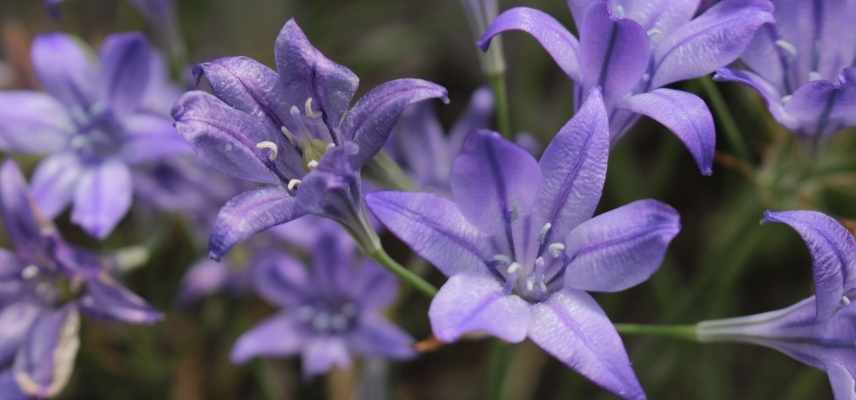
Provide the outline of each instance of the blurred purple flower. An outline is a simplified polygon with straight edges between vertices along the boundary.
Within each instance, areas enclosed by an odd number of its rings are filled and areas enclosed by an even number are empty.
[[[747,68],[725,68],[718,71],[715,77],[719,80],[739,82],[752,88],[764,98],[772,115],[778,122],[799,135],[816,142],[845,128],[856,126],[856,69],[852,68],[856,55],[856,32],[851,28],[856,15],[856,2],[848,0],[820,1],[790,1],[774,0],[776,24],[767,26],[760,31],[740,59]]]
[[[634,374],[620,338],[603,311],[586,291],[615,292],[643,283],[659,266],[669,243],[680,229],[679,216],[671,207],[653,200],[639,201],[592,218],[603,189],[610,143],[607,113],[599,91],[594,89],[575,117],[564,126],[549,145],[539,163],[529,153],[493,132],[485,131],[470,134],[450,173],[453,201],[432,194],[395,192],[370,193],[366,198],[371,209],[388,228],[450,278],[432,301],[429,314],[435,336],[444,342],[454,341],[469,332],[483,331],[507,341],[518,342],[528,338],[573,369],[624,399],[640,399],[646,397]]]
[[[412,339],[403,331],[382,317],[382,310],[391,304],[397,292],[397,283],[393,276],[371,261],[359,262],[355,257],[356,251],[353,240],[347,236],[340,226],[329,226],[317,238],[312,250],[312,264],[310,269],[281,251],[260,252],[254,259],[252,269],[256,291],[269,302],[285,309],[240,337],[234,347],[231,357],[234,362],[243,363],[254,357],[279,357],[302,354],[304,376],[311,377],[336,367],[348,368],[354,355],[400,359],[405,359],[413,356]]]
[[[0,369],[9,369],[19,389],[29,397],[52,397],[60,392],[69,379],[79,343],[78,334],[80,312],[96,318],[143,324],[153,323],[161,319],[161,314],[152,309],[140,298],[122,286],[110,276],[109,260],[73,247],[64,242],[50,221],[43,217],[30,195],[23,177],[14,162],[8,160],[0,169],[0,212],[14,247],[14,252],[0,250]],[[0,384],[0,393],[12,397],[14,390],[3,380]]]
[[[767,0],[724,0],[693,19],[700,0],[569,0],[568,3],[580,33],[580,42],[554,18],[540,11],[524,7],[513,8],[501,14],[481,37],[480,46],[485,50],[493,37],[510,30],[521,30],[533,35],[548,52],[566,74],[577,83],[574,96],[578,107],[594,87],[600,87],[609,113],[611,140],[615,142],[644,114],[670,129],[686,146],[704,175],[711,175],[715,146],[715,127],[710,111],[700,98],[687,92],[664,88],[671,83],[703,76],[734,61],[748,45],[757,29],[773,20],[771,3]]]
[[[812,255],[816,295],[784,309],[750,316],[703,322],[698,325],[697,332],[701,341],[721,341],[751,343],[776,349],[799,361],[827,372],[836,400],[850,400],[856,398],[856,308],[850,300],[856,293],[856,238],[834,219],[815,211],[788,211],[784,212],[768,212],[764,221],[785,223],[795,229],[805,241]]]
[[[0,91],[0,142],[6,151],[49,156],[35,169],[32,194],[47,217],[53,218],[73,202],[71,218],[87,232],[99,238],[107,237],[131,206],[133,189],[130,166],[152,161],[187,151],[187,146],[175,132],[168,117],[162,113],[167,86],[161,58],[151,48],[143,36],[135,32],[109,36],[102,46],[100,63],[93,60],[89,50],[74,37],[56,33],[38,36],[33,45],[33,64],[46,93],[26,91]]]
[[[198,156],[212,166],[234,177],[266,185],[261,188],[238,195],[221,209],[211,235],[209,249],[212,258],[220,258],[235,244],[262,230],[311,214],[325,216],[342,224],[360,240],[368,240],[359,171],[382,147],[403,110],[412,103],[432,98],[446,98],[446,89],[419,79],[398,79],[381,85],[367,93],[351,108],[350,103],[358,85],[358,77],[348,69],[331,61],[312,45],[293,19],[285,24],[276,42],[275,55],[278,73],[247,57],[222,58],[199,65],[196,72],[200,78],[204,76],[212,87],[214,95],[199,91],[192,91],[182,96],[173,111],[177,129],[193,146]]]

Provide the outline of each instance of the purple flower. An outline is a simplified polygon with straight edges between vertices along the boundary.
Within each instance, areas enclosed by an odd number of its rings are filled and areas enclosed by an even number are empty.
[[[46,92],[14,91],[0,92],[0,143],[5,151],[47,156],[36,169],[33,179],[32,194],[47,217],[52,218],[64,210],[69,203],[73,203],[71,219],[97,238],[105,238],[131,207],[133,189],[130,167],[186,151],[186,145],[176,134],[167,116],[162,113],[166,83],[161,60],[142,35],[135,33],[111,35],[101,47],[99,63],[92,58],[89,50],[71,36],[55,33],[40,36],[34,41],[32,53],[34,68]]]
[[[350,103],[358,85],[358,77],[348,69],[331,61],[310,43],[295,21],[290,20],[285,25],[276,41],[275,55],[278,73],[247,57],[221,58],[198,66],[196,74],[207,78],[215,95],[194,90],[182,96],[173,111],[177,129],[193,146],[198,156],[215,168],[240,179],[263,184],[262,188],[243,193],[229,201],[220,211],[210,239],[210,256],[219,258],[238,242],[262,230],[290,221],[307,214],[321,215],[335,220],[347,228],[361,241],[370,241],[362,198],[359,171],[384,145],[401,112],[412,103],[432,98],[446,98],[446,89],[419,79],[399,79],[382,84],[366,94],[351,108]]]
[[[252,266],[256,291],[269,302],[285,309],[240,337],[234,347],[231,357],[234,362],[241,363],[258,356],[281,357],[298,354],[302,355],[304,376],[311,377],[335,367],[347,368],[355,355],[401,359],[413,356],[412,340],[407,334],[384,318],[381,311],[393,302],[397,289],[397,284],[393,276],[371,261],[356,260],[354,243],[337,225],[317,236],[312,251],[312,266],[308,268],[284,253],[272,250],[258,254]]]
[[[784,223],[795,229],[805,241],[812,255],[816,294],[794,305],[780,310],[744,317],[702,322],[697,327],[698,338],[703,341],[725,341],[757,344],[778,350],[799,361],[827,372],[836,400],[856,399],[856,309],[850,300],[856,293],[856,238],[835,220],[821,213],[812,211],[787,211],[783,212],[767,212],[765,221]]]
[[[774,0],[776,24],[767,26],[760,30],[740,59],[747,68],[725,68],[718,71],[715,77],[720,80],[740,82],[752,88],[764,98],[773,117],[781,124],[801,136],[815,141],[849,127],[856,126],[856,69],[851,68],[856,58],[856,35],[852,28],[852,22],[856,16],[856,1],[812,1],[790,2]]]
[[[533,35],[548,52],[566,74],[577,83],[574,96],[578,107],[593,89],[600,86],[608,110],[612,142],[618,140],[642,114],[650,117],[667,127],[680,139],[691,153],[703,174],[711,175],[715,144],[715,127],[709,110],[701,99],[689,93],[662,87],[672,83],[705,75],[734,61],[748,45],[757,29],[773,20],[771,3],[767,0],[724,0],[693,19],[699,0],[568,0],[569,5],[580,33],[580,42],[552,17],[538,10],[522,7],[510,9],[499,16],[481,37],[480,46],[486,49],[494,36],[510,30],[521,30]]]
[[[110,276],[109,260],[71,246],[64,242],[50,221],[44,218],[30,194],[23,177],[14,162],[8,160],[0,169],[0,210],[15,251],[0,250],[0,369],[9,371],[18,389],[29,397],[52,397],[60,392],[69,379],[79,343],[78,332],[80,312],[96,318],[142,324],[154,323],[162,316],[150,307],[140,298],[122,286]],[[12,396],[13,388],[0,378],[0,394]]]
[[[595,89],[574,118],[555,136],[539,162],[521,148],[486,130],[471,134],[451,172],[453,200],[426,193],[385,192],[367,195],[368,204],[377,217],[409,246],[450,277],[434,299],[428,312],[435,336],[445,342],[453,341],[470,332],[483,331],[512,343],[528,338],[581,374],[625,399],[645,398],[617,332],[599,306],[586,291],[617,292],[645,281],[660,265],[668,244],[680,229],[679,217],[673,208],[653,200],[639,201],[592,218],[602,193],[610,144],[607,113],[599,91]]]

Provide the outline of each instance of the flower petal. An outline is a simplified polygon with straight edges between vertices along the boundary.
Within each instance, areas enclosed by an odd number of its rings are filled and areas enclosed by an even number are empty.
[[[586,93],[595,87],[600,87],[607,104],[615,101],[627,94],[637,85],[648,67],[651,49],[646,31],[636,21],[611,15],[608,4],[603,2],[589,8],[580,31],[580,64],[583,89]]]
[[[699,6],[700,0],[611,0],[610,4],[616,12],[620,8],[623,17],[631,19],[641,25],[655,44],[677,29],[689,22],[696,12]]]
[[[585,292],[570,290],[563,290],[552,295],[547,301],[532,306],[532,321],[528,331],[529,338],[550,354],[595,383],[624,399],[645,399],[645,394],[635,375],[621,340],[614,327],[598,304]]]
[[[450,180],[455,203],[467,220],[486,234],[497,234],[509,229],[518,216],[528,215],[542,186],[543,178],[538,164],[534,157],[522,148],[502,138],[498,133],[484,130],[472,133],[467,139],[459,156],[455,159]]]
[[[74,306],[70,305],[55,311],[45,313],[38,318],[32,326],[26,341],[19,350],[14,363],[13,370],[16,381],[23,392],[30,396],[41,398],[48,398],[56,396],[66,385],[72,373],[74,361],[79,347],[79,339],[78,335],[80,320],[78,310]]]
[[[84,169],[80,164],[77,156],[71,153],[63,152],[48,157],[37,166],[32,179],[31,195],[47,218],[53,218],[60,214],[72,200]]]
[[[725,66],[736,60],[749,44],[757,30],[764,24],[775,22],[772,13],[773,7],[769,0],[723,0],[689,23],[680,28],[660,42],[654,50],[654,69],[652,87],[661,87],[677,81],[699,77]]]
[[[230,355],[230,359],[234,363],[242,364],[255,357],[281,357],[296,354],[306,346],[308,338],[299,325],[296,319],[283,313],[268,319],[239,337],[234,346]]]
[[[26,182],[17,165],[13,160],[6,160],[0,170],[0,205],[2,209],[2,216],[7,231],[18,252],[27,253],[37,250],[42,250],[44,245],[44,238],[48,230],[52,229],[50,222],[40,219],[34,206],[34,202],[29,194]]]
[[[282,307],[288,307],[297,305],[303,300],[311,296],[311,283],[304,265],[287,254],[279,251],[270,250],[258,254],[252,264],[253,283],[255,289],[265,300]]]
[[[82,312],[92,317],[135,324],[152,324],[163,319],[163,314],[153,309],[146,301],[123,286],[112,278],[103,273],[87,281],[87,293],[78,301]]]
[[[185,274],[182,279],[179,297],[179,302],[183,305],[187,305],[218,293],[227,287],[231,276],[228,265],[212,260],[206,258],[192,265]]]
[[[302,108],[309,98],[315,99],[328,126],[337,127],[349,105],[359,84],[359,79],[351,70],[330,60],[312,45],[293,18],[285,24],[276,40],[275,48],[277,69],[279,73],[284,92],[288,99],[288,106],[296,106]]]
[[[49,154],[59,151],[66,145],[69,135],[73,128],[63,105],[50,96],[42,93],[26,91],[2,91],[0,95],[0,148],[6,151],[42,155]]]
[[[840,364],[833,364],[827,368],[828,377],[830,382],[835,400],[852,400],[856,399],[856,381],[853,376],[847,368]]]
[[[20,300],[10,304],[6,304],[0,311],[0,364],[7,365],[13,361],[16,353],[21,345],[26,339],[32,325],[43,311],[42,307],[32,302],[24,300]]]
[[[415,252],[429,261],[447,276],[466,271],[488,271],[484,261],[488,256],[488,250],[484,247],[487,240],[477,229],[468,222],[452,202],[437,195],[422,193],[390,192],[376,192],[367,195],[367,203],[379,220],[402,240]]]
[[[104,238],[109,235],[129,210],[132,202],[133,190],[131,173],[127,166],[120,161],[112,159],[90,168],[81,176],[75,194],[71,218],[72,222],[79,225],[88,233],[100,239]]]
[[[88,109],[91,105],[96,95],[94,86],[96,73],[96,66],[89,48],[73,36],[60,33],[38,35],[33,42],[32,49],[32,55],[33,67],[40,82],[47,92],[66,106],[74,110],[82,111]]]
[[[434,334],[440,340],[446,342],[454,342],[466,333],[477,332],[484,332],[509,342],[520,342],[525,339],[530,319],[530,305],[520,297],[506,293],[502,285],[492,275],[463,273],[452,276],[443,286],[431,302],[429,316]]]
[[[715,153],[716,134],[713,118],[706,104],[698,97],[690,93],[677,90],[662,88],[650,92],[638,94],[625,99],[621,106],[634,112],[648,116],[669,128],[683,143],[690,152],[702,174],[707,176],[712,174],[713,160]]]
[[[799,233],[808,247],[813,259],[813,271],[817,301],[817,317],[822,320],[831,317],[840,306],[843,296],[854,295],[853,291],[856,287],[856,238],[843,226],[831,217],[815,211],[786,211],[778,212],[766,211],[764,217],[764,222],[774,222],[787,224]]]
[[[153,50],[143,34],[136,32],[109,35],[100,49],[104,79],[102,88],[103,96],[113,111],[120,113],[132,111],[139,105],[148,86],[151,72]]]
[[[0,373],[0,398],[7,400],[29,400],[29,397],[24,394],[15,380],[13,372],[9,369],[6,370]]]
[[[398,292],[398,281],[392,274],[373,261],[366,261],[356,270],[350,270],[347,276],[351,278],[347,281],[346,291],[354,298],[358,300],[363,309],[372,310],[377,310],[384,309],[392,305]]]
[[[505,11],[496,18],[488,27],[478,42],[479,47],[486,51],[492,38],[504,32],[515,30],[526,32],[533,36],[544,48],[566,75],[576,82],[580,80],[579,44],[576,38],[559,22],[551,16],[539,10],[526,7],[516,7]]]
[[[415,353],[412,347],[413,340],[405,331],[380,316],[373,314],[362,315],[359,326],[355,331],[349,335],[349,344],[356,351],[368,357],[379,357],[395,359],[406,359],[412,357]]]
[[[777,87],[757,74],[749,71],[724,68],[718,70],[714,76],[714,80],[718,81],[735,82],[743,84],[748,86],[754,90],[764,99],[771,114],[779,123],[791,129],[796,129],[798,125],[797,121],[786,113],[782,99],[781,93]]]
[[[160,115],[140,113],[123,119],[126,134],[120,153],[120,158],[131,164],[163,160],[190,152],[191,148],[181,135],[180,136],[176,130],[171,119]]]
[[[461,150],[466,139],[471,133],[480,129],[486,129],[490,126],[495,110],[495,100],[491,89],[485,87],[481,87],[474,91],[467,108],[455,123],[449,131],[448,146],[449,156],[453,159]]]
[[[567,267],[565,277],[565,287],[588,291],[600,291],[611,292],[624,290],[645,281],[659,268],[669,243],[680,230],[679,214],[668,205],[652,200],[643,200],[634,202],[595,217],[581,224],[571,231],[566,241],[566,253],[571,260]]]
[[[605,180],[610,143],[609,126],[605,107],[599,91],[595,90],[590,95],[579,111],[556,135],[545,151],[540,161],[540,167],[544,174],[544,184],[538,196],[538,202],[535,209],[540,215],[542,222],[551,224],[551,228],[544,239],[546,242],[563,240],[571,229],[592,216],[599,202]]]
[[[419,184],[426,191],[438,191],[447,190],[449,172],[454,154],[449,149],[449,145],[437,115],[433,107],[427,103],[419,103],[404,112],[389,138],[385,149]]]
[[[349,369],[351,361],[346,344],[342,339],[334,336],[312,337],[302,349],[303,369],[303,374],[305,378],[310,378],[335,368]]]
[[[271,227],[293,220],[303,215],[294,198],[279,186],[253,190],[240,194],[229,201],[219,212],[213,227],[209,241],[209,256],[215,260],[219,259],[229,251],[235,244]]]
[[[176,121],[176,129],[192,146],[198,158],[224,173],[242,179],[262,183],[278,183],[279,179],[262,161],[260,150],[256,148],[257,142],[251,135],[264,133],[270,128],[254,117],[230,107],[212,95],[197,91],[187,93],[180,98],[171,113]],[[258,142],[265,139],[258,138]]]
[[[359,153],[353,157],[354,167],[358,169],[374,156],[385,144],[390,133],[396,124],[402,112],[411,104],[434,98],[439,98],[447,101],[447,92],[445,88],[430,82],[419,79],[399,79],[384,83],[376,87],[363,96],[344,118],[342,129],[345,138],[352,139],[359,147]]]
[[[801,133],[818,138],[835,133],[846,126],[856,124],[856,83],[848,80],[837,83],[822,80],[810,82],[802,86],[785,102],[784,109],[787,116],[793,119]]]

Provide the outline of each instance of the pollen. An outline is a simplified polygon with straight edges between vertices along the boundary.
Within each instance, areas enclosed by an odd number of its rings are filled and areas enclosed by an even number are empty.
[[[268,150],[268,160],[273,161],[278,157],[278,146],[274,142],[270,141],[263,141],[256,144],[256,148],[259,149]]]
[[[280,130],[282,133],[287,139],[291,144],[295,144],[294,134],[287,128],[285,126],[281,126]]]
[[[311,118],[318,118],[322,116],[321,112],[317,112],[312,109],[313,98],[309,97],[306,101],[304,106],[305,110],[305,115]]]
[[[34,265],[28,265],[22,270],[21,275],[23,279],[28,280],[35,278],[38,274],[38,269],[39,268]]]
[[[556,242],[549,245],[548,250],[551,256],[555,258],[560,256],[564,251],[566,246],[562,243]]]
[[[308,169],[312,170],[318,167],[318,161],[314,160],[310,160],[307,164]]]
[[[508,266],[507,271],[508,274],[513,274],[520,270],[520,264],[516,262],[513,262]]]
[[[287,189],[292,192],[296,190],[302,182],[298,179],[291,179],[288,183],[287,185]]]

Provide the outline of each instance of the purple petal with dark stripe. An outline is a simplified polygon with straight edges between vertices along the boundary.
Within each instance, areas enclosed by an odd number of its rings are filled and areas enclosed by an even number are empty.
[[[119,113],[132,111],[139,105],[148,86],[152,63],[153,50],[144,36],[140,33],[125,33],[110,35],[105,41],[100,50],[102,63],[103,84],[102,89],[104,98],[112,110]]]
[[[86,232],[100,239],[107,237],[130,209],[133,195],[132,177],[129,168],[123,163],[115,158],[89,168],[82,175],[75,192],[71,220],[82,227]]]

